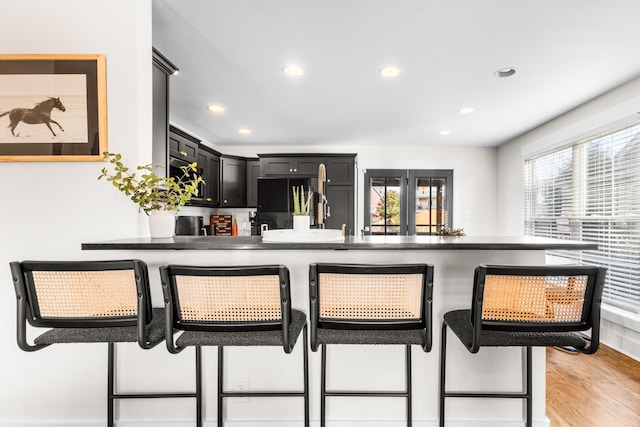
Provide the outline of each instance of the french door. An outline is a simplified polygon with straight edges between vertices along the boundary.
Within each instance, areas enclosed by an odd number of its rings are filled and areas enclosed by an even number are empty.
[[[441,228],[452,228],[452,206],[453,170],[389,170],[378,169],[365,171],[365,193],[364,197],[365,211],[364,232],[368,235],[436,235]]]

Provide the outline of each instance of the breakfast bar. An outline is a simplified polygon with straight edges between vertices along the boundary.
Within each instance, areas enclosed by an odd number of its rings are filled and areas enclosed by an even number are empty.
[[[442,316],[447,311],[459,308],[470,308],[474,269],[480,264],[545,265],[545,250],[592,250],[598,247],[594,243],[531,237],[484,236],[351,236],[328,242],[264,242],[260,236],[223,237],[178,236],[164,239],[134,238],[83,243],[82,248],[93,258],[136,258],[145,261],[149,268],[154,306],[163,306],[158,267],[169,264],[206,265],[238,265],[283,264],[290,270],[293,308],[309,313],[309,264],[322,262],[383,264],[426,263],[434,265],[433,324],[433,350],[428,353],[413,349],[413,416],[417,426],[436,426],[438,417],[438,354]],[[493,388],[502,391],[521,390],[521,367],[518,348],[483,348],[478,354],[470,355],[461,345],[452,341],[448,348],[447,369],[448,388]],[[373,351],[365,351],[357,346],[336,346],[330,350],[338,354],[327,381],[333,389],[377,389],[402,388],[403,348],[380,346]],[[237,378],[246,379],[251,391],[269,388],[295,389],[302,386],[297,375],[288,376],[282,363],[299,363],[282,357],[281,350],[265,349],[262,357],[233,347],[228,353],[231,363],[227,364],[229,383],[224,386],[232,389]],[[519,400],[455,399],[447,403],[447,421],[453,422],[509,426],[522,425],[522,404]],[[348,422],[352,425],[368,425],[373,421],[384,421],[393,426],[404,417],[404,405],[397,399],[328,399],[328,419]],[[225,409],[226,419],[248,422],[270,420],[280,426],[302,418],[298,405],[285,405],[269,398],[229,400]],[[145,355],[144,363],[157,364],[159,372],[167,362],[181,374],[174,378],[153,379],[160,387],[168,381],[190,387],[193,367],[189,355],[169,356],[165,348],[156,348]],[[545,415],[545,352],[543,348],[533,349],[533,418],[536,425],[549,425]],[[215,349],[204,348],[206,414],[215,414]],[[310,358],[311,420],[318,420],[319,402],[320,355],[312,352]],[[174,414],[188,420],[193,409],[180,407]],[[303,357],[300,348],[295,348],[293,357]]]

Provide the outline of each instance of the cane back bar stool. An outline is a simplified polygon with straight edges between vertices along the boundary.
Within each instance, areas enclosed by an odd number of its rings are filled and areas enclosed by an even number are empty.
[[[531,355],[533,346],[548,346],[571,347],[585,354],[595,353],[599,345],[600,309],[606,269],[600,267],[567,265],[553,266],[515,266],[481,265],[475,269],[472,305],[471,309],[446,312],[442,324],[440,360],[440,390],[439,397],[440,427],[445,426],[445,397],[472,398],[519,398],[525,401],[526,427],[532,427],[532,366]],[[447,391],[445,382],[447,329],[451,329],[470,353],[477,353],[481,347],[523,347],[523,392],[488,392]],[[591,329],[590,339],[581,332]]]
[[[223,427],[223,399],[230,397],[304,397],[304,425],[309,427],[308,365],[306,314],[291,307],[289,272],[285,266],[267,265],[257,266],[207,267],[176,265],[160,266],[166,309],[166,341],[168,350],[172,353],[177,353],[189,346],[218,346],[217,427]],[[303,337],[303,391],[268,391],[240,392],[224,390],[224,346],[282,346],[286,354],[291,353],[301,332]],[[183,331],[174,339],[172,330]]]
[[[12,262],[10,266],[17,298],[17,342],[21,349],[28,352],[40,350],[52,344],[71,343],[108,343],[107,402],[108,409],[107,422],[108,427],[114,426],[115,410],[115,401],[119,399],[174,398],[196,398],[199,425],[201,425],[200,410],[200,387],[197,382],[195,393],[180,393],[168,392],[118,393],[116,385],[115,343],[136,342],[144,349],[150,349],[165,340],[163,309],[153,309],[151,304],[147,265],[140,260],[112,260],[108,261],[34,261]],[[35,328],[51,328],[35,338],[32,345],[27,340],[27,320]],[[196,368],[200,365],[199,355],[196,355]]]
[[[319,263],[310,265],[310,331],[311,347],[314,352],[321,346],[321,427],[326,425],[326,397],[352,397],[356,396],[385,397],[406,397],[407,426],[412,424],[411,345],[420,345],[425,352],[430,351],[432,343],[432,326],[433,265],[424,264],[381,265]],[[330,344],[364,345],[368,344],[405,345],[405,391],[350,391],[326,390],[327,348]]]

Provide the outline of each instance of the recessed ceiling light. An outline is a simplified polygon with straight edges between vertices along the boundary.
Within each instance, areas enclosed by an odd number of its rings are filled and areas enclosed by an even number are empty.
[[[397,77],[401,72],[402,71],[398,68],[394,67],[385,67],[380,70],[380,74],[384,77]]]
[[[286,75],[295,77],[303,75],[304,72],[300,67],[296,66],[287,66],[282,69]]]
[[[212,112],[218,114],[222,113],[225,111],[225,107],[219,104],[212,104],[207,106],[207,109]]]
[[[500,69],[493,74],[497,77],[503,78],[508,77],[509,77],[515,74],[516,72],[515,68],[509,67],[504,68]]]
[[[439,134],[444,136],[452,134],[450,130],[441,130],[439,133]]]
[[[240,127],[242,128],[238,128],[237,131],[240,135],[241,134],[247,135],[251,133],[251,129],[250,129],[246,127]]]
[[[473,107],[463,107],[458,110],[458,112],[461,114],[469,114],[474,112],[475,110],[475,108]]]

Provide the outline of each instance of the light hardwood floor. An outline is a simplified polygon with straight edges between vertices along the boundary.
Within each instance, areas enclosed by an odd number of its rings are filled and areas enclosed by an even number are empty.
[[[640,427],[640,363],[602,344],[595,354],[589,355],[568,353],[554,348],[547,348],[547,415],[551,421],[551,427]]]

